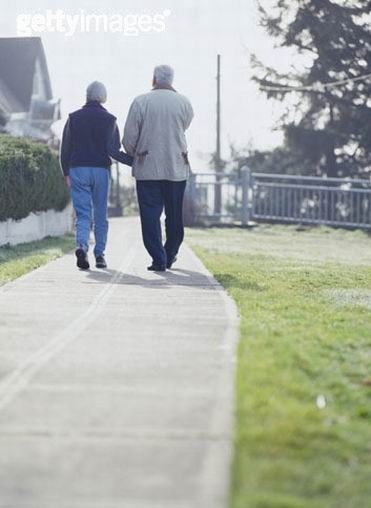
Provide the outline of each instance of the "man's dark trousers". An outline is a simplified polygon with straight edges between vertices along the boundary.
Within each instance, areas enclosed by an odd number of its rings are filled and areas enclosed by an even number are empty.
[[[183,202],[186,185],[186,180],[182,181],[158,180],[137,180],[137,191],[141,220],[143,241],[146,248],[152,259],[154,264],[163,267],[177,255],[180,246],[184,238],[183,213]],[[166,241],[164,246],[162,240],[160,218],[165,208],[165,219]]]

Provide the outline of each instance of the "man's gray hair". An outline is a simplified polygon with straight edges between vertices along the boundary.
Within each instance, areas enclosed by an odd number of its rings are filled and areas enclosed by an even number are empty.
[[[171,86],[173,82],[174,75],[174,71],[170,66],[166,65],[159,65],[155,67],[154,72],[154,76],[157,85],[166,85]]]
[[[106,88],[104,84],[98,81],[94,81],[87,87],[86,94],[86,98],[87,102],[96,101],[102,103],[106,102],[107,98],[107,92]]]

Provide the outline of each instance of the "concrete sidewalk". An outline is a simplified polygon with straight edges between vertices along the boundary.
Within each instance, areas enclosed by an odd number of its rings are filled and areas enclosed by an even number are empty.
[[[78,272],[73,255],[66,256],[0,289],[0,508],[227,508],[233,424],[233,374],[238,320],[234,304],[186,245],[173,271],[162,274],[149,273],[146,269],[149,261],[141,242],[138,219],[116,219],[111,221],[108,255],[109,269],[105,271]]]

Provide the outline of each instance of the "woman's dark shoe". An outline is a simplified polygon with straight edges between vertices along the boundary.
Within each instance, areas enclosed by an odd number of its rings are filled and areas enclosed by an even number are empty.
[[[96,268],[102,269],[107,268],[107,264],[103,255],[100,255],[96,257]]]
[[[152,265],[148,267],[147,266],[147,270],[152,271],[165,272],[167,267],[159,265],[152,263]]]
[[[80,248],[75,251],[75,252],[77,259],[77,267],[82,270],[89,270],[90,267],[87,254],[82,248]]]
[[[171,269],[172,265],[177,261],[177,256],[174,256],[174,257],[169,260],[168,260],[167,264],[167,268],[170,269]]]

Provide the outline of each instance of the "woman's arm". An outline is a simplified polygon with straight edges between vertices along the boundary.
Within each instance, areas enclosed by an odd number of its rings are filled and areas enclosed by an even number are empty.
[[[64,127],[61,144],[60,151],[60,166],[63,173],[66,178],[69,174],[69,169],[71,153],[72,149],[71,137],[70,122],[69,118],[68,118]]]
[[[121,150],[120,136],[118,127],[115,121],[113,128],[113,131],[109,137],[107,147],[107,151],[110,156],[119,162],[128,166],[132,166],[133,161],[133,157],[126,153]]]

